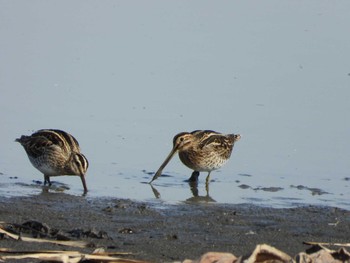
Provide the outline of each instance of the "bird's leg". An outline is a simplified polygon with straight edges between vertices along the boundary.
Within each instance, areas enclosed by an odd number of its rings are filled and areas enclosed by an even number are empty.
[[[210,174],[212,172],[209,171],[207,176],[206,179],[206,188],[207,194],[209,192],[209,188]]]
[[[50,187],[52,185],[50,179],[51,178],[47,175],[44,175],[44,185],[48,184]]]
[[[194,171],[191,176],[188,180],[189,185],[191,190],[194,197],[198,196],[198,179],[200,172],[196,171]]]
[[[209,183],[206,183],[205,190],[206,188],[206,196],[209,197]]]
[[[189,182],[190,189],[194,197],[198,197],[199,193],[198,188],[198,183],[196,182]]]
[[[210,179],[210,175],[211,171],[209,171],[207,176],[206,179],[206,184],[209,184]]]
[[[188,180],[190,182],[197,182],[198,180],[198,176],[199,178],[200,172],[198,171],[194,171],[191,176]]]

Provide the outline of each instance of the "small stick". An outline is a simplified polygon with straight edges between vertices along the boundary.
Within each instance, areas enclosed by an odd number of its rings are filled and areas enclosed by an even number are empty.
[[[83,248],[88,246],[89,245],[87,242],[81,241],[63,241],[53,240],[41,239],[26,237],[21,236],[13,234],[5,230],[0,227],[0,233],[4,234],[15,240],[20,240],[28,242],[48,243],[50,243],[67,246],[78,247]]]
[[[145,261],[136,260],[130,259],[118,258],[116,257],[104,256],[85,254],[78,254],[70,255],[72,256],[62,253],[35,253],[33,254],[29,254],[14,256],[0,256],[1,261],[2,260],[11,259],[28,259],[28,258],[45,260],[62,262],[65,263],[77,263],[81,261],[82,260],[91,260],[100,262],[103,261],[107,262],[132,263],[148,263]]]
[[[339,246],[350,247],[350,243],[334,243],[318,242],[308,242],[304,241],[303,244],[310,245],[316,245],[331,246]]]

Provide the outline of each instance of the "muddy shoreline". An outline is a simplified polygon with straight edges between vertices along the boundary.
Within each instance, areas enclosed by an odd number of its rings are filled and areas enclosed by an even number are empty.
[[[194,259],[209,251],[228,252],[238,255],[244,255],[250,253],[257,244],[265,243],[275,247],[292,256],[306,250],[308,246],[303,245],[303,241],[349,243],[350,223],[350,211],[331,207],[308,206],[284,209],[277,209],[248,205],[232,205],[204,203],[169,205],[160,208],[152,204],[120,199],[92,198],[80,196],[74,196],[62,193],[53,193],[43,192],[42,194],[28,197],[1,198],[0,203],[0,221],[9,223],[22,224],[28,221],[36,221],[44,223],[51,229],[55,229],[64,236],[73,240],[85,240],[91,242],[94,247],[103,247],[110,251],[133,252],[127,257],[157,262],[164,262],[181,261],[187,258]],[[38,244],[26,242],[20,242],[1,237],[1,247],[24,250],[43,249],[62,249],[62,247],[52,244]],[[91,253],[93,247],[80,250]],[[93,233],[91,236],[85,233]]]

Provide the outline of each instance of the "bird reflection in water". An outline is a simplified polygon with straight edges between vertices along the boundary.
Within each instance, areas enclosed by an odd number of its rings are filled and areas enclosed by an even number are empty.
[[[185,200],[183,201],[186,203],[211,203],[216,202],[209,194],[209,187],[206,183],[205,191],[206,193],[205,195],[201,195],[199,194],[198,185],[198,181],[188,181],[188,183],[192,196]],[[161,195],[159,191],[151,184],[149,184],[156,199],[161,199]],[[198,175],[199,177],[199,172]]]

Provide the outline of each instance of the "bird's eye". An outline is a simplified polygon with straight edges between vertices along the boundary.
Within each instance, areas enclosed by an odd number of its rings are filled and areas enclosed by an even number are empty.
[[[180,137],[180,142],[184,141],[184,138],[182,137]]]

